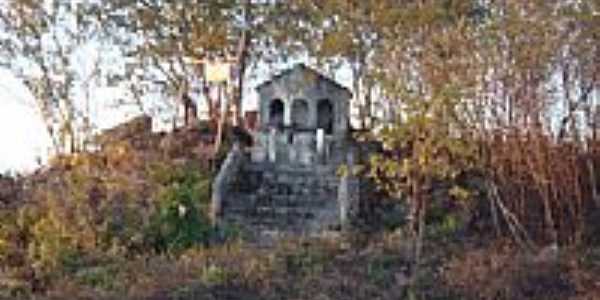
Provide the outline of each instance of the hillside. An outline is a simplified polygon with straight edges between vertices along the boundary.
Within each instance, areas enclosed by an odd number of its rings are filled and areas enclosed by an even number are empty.
[[[31,106],[39,126],[25,138],[48,136],[58,154],[31,175],[0,175],[0,299],[257,299],[559,300],[600,300],[600,1],[330,0],[47,1],[15,0],[0,3],[0,68],[10,73],[0,77],[0,103],[21,100]],[[2,157],[2,166],[16,165],[35,151],[37,141],[15,138],[26,129],[16,107],[0,104],[7,138],[0,141],[12,158]],[[128,115],[142,111],[172,121],[173,132],[154,133],[150,117],[144,115],[102,132],[93,131]]]
[[[600,248],[595,244],[579,247],[543,248],[534,252],[524,251],[510,239],[491,234],[491,224],[484,210],[465,210],[450,206],[432,213],[417,278],[410,276],[414,271],[411,237],[404,225],[407,218],[378,204],[371,207],[370,226],[337,236],[281,240],[268,247],[246,241],[235,226],[213,230],[208,219],[209,189],[211,181],[210,163],[199,149],[199,140],[206,139],[206,132],[185,130],[155,135],[135,121],[108,132],[98,151],[55,158],[50,165],[26,178],[0,178],[1,193],[0,260],[0,299],[385,299],[513,299],[594,299],[600,295]]]

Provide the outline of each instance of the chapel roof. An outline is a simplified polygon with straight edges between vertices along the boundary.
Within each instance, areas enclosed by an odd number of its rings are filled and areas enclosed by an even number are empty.
[[[284,82],[295,75],[298,71],[310,76],[305,76],[309,79],[311,75],[316,80],[325,82],[331,85],[335,88],[344,91],[348,93],[350,98],[352,94],[348,88],[342,85],[336,81],[326,76],[314,69],[302,63],[296,65],[291,68],[285,70],[266,81],[257,86],[256,89],[259,91],[267,87],[277,83]]]

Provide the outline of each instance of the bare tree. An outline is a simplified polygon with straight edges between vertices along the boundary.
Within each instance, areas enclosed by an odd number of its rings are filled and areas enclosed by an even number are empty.
[[[99,75],[97,61],[87,61],[88,69],[76,63],[77,56],[85,55],[84,46],[97,37],[100,31],[100,26],[91,16],[98,11],[99,7],[92,4],[72,3],[49,1],[33,1],[17,0],[1,3],[0,8],[0,27],[4,33],[0,37],[0,51],[3,62],[25,85],[34,96],[36,107],[40,112],[47,130],[52,139],[55,152],[76,151],[79,138],[81,122],[87,112],[77,101],[80,94],[82,85],[89,85],[93,78]]]

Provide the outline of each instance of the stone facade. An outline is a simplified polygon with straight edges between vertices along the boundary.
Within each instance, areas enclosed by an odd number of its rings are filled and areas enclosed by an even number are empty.
[[[288,163],[305,165],[335,163],[340,163],[343,159],[343,154],[349,131],[349,109],[351,94],[346,88],[301,64],[258,86],[260,125],[256,138],[256,147],[253,151],[253,162],[261,163],[266,159],[274,163]]]
[[[332,80],[303,65],[297,65],[257,87],[259,98],[259,120],[252,147],[247,149],[234,148],[215,181],[213,192],[213,210],[216,223],[237,224],[254,234],[275,233],[314,234],[333,229],[342,229],[354,213],[359,193],[358,179],[351,177],[338,178],[336,174],[339,167],[352,157],[349,121],[350,92]]]

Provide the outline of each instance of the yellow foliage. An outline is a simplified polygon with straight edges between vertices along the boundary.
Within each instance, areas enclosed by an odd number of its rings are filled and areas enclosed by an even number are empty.
[[[49,158],[49,164],[50,166],[59,167],[64,167],[68,165],[69,158],[65,155],[57,155]]]
[[[106,161],[108,166],[112,168],[121,169],[125,170],[134,169],[138,159],[136,152],[131,145],[127,142],[122,142],[116,143],[110,145],[105,149],[104,153],[106,156]]]
[[[7,250],[8,246],[8,242],[5,239],[1,238],[0,239],[0,260],[2,260],[6,255]]]
[[[455,185],[449,191],[449,195],[460,201],[463,201],[469,199],[471,196],[471,192],[459,186]]]
[[[45,217],[36,222],[32,229],[33,241],[30,245],[28,251],[29,259],[34,262],[34,268],[44,271],[55,269],[64,255],[74,247],[73,241],[64,225],[58,217],[54,214],[50,213]]]

